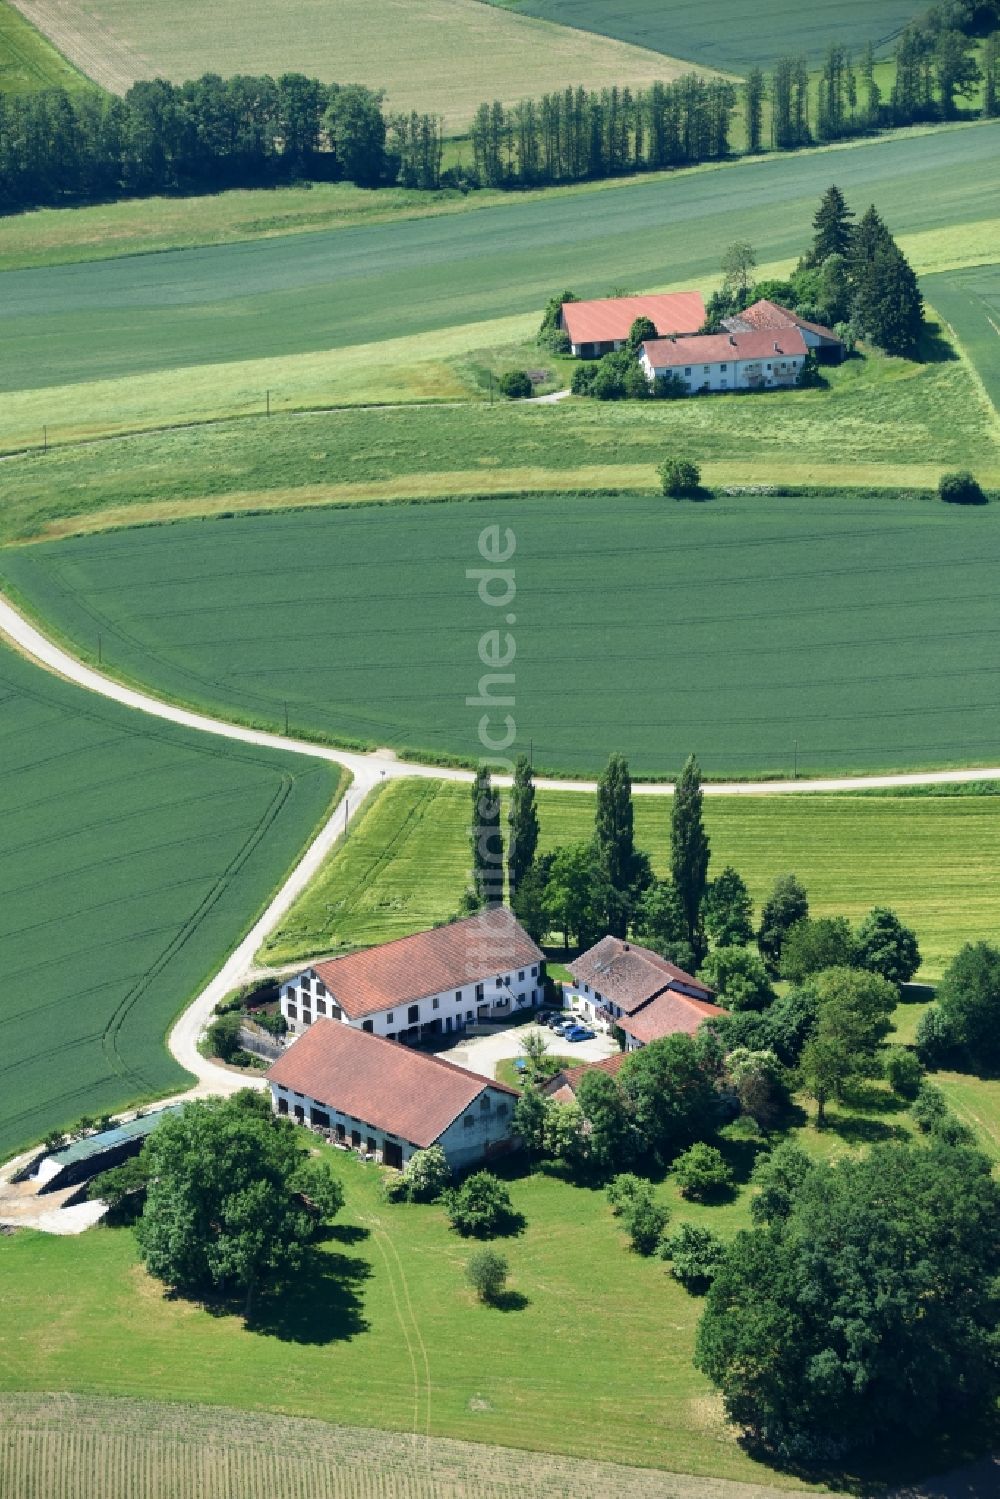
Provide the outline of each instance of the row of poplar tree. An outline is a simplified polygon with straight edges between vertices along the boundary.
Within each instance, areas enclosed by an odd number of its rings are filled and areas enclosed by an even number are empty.
[[[746,151],[787,150],[884,127],[955,115],[959,98],[971,99],[981,87],[983,115],[997,115],[1000,78],[1000,33],[990,32],[978,58],[971,37],[1000,24],[1000,0],[948,0],[902,31],[896,49],[895,81],[889,99],[883,99],[870,44],[856,66],[843,46],[828,47],[815,91],[805,57],[780,57],[768,76],[754,68],[741,86],[692,74],[644,89],[609,88],[596,92],[573,87],[509,106],[497,101],[480,105],[471,128],[471,164],[443,168],[443,121],[432,113],[386,113],[382,94],[359,85],[328,85],[300,74],[222,77],[211,73],[177,86],[161,79],[136,83],[122,100],[101,93],[54,90],[0,100],[0,209],[138,195],[264,185],[297,179],[346,180],[367,188],[393,182],[414,189],[536,186],[688,165],[731,156],[734,121],[742,110]]]

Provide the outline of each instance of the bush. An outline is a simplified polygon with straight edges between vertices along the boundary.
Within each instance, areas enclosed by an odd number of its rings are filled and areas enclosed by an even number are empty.
[[[854,966],[856,958],[856,941],[846,917],[805,917],[790,928],[785,937],[779,963],[781,977],[797,982],[828,968]]]
[[[450,1185],[452,1174],[444,1152],[440,1146],[435,1145],[416,1152],[407,1163],[402,1175],[408,1198],[416,1202],[429,1202],[438,1198]]]
[[[606,1188],[606,1195],[614,1215],[620,1216],[631,1201],[647,1187],[646,1183],[635,1174],[626,1172],[615,1175]]]
[[[55,1151],[62,1147],[65,1140],[65,1135],[63,1131],[59,1130],[53,1130],[46,1134],[43,1141],[45,1148],[50,1151]]]
[[[945,1097],[938,1088],[924,1080],[918,1089],[911,1111],[918,1128],[924,1133],[930,1133],[933,1129],[949,1112]]]
[[[381,1178],[381,1194],[384,1201],[389,1204],[394,1204],[410,1200],[408,1185],[403,1173],[395,1171],[387,1171]]]
[[[240,1049],[239,1033],[241,1021],[238,1013],[221,1015],[208,1027],[207,1040],[212,1055],[225,1062],[232,1062]]]
[[[935,1068],[946,1062],[956,1045],[956,1035],[951,1021],[938,1005],[932,1005],[919,1019],[916,1034],[916,1055],[925,1067]]]
[[[454,1228],[462,1235],[488,1238],[503,1231],[515,1218],[512,1203],[506,1187],[490,1172],[483,1170],[469,1176],[461,1186],[446,1193],[444,1197],[447,1213]]]
[[[505,371],[499,378],[499,389],[504,396],[510,399],[524,399],[531,396],[533,388],[529,375],[523,370]]]
[[[924,1070],[917,1056],[906,1048],[896,1047],[889,1050],[885,1064],[885,1075],[894,1093],[903,1098],[916,1099],[924,1075]]]
[[[930,1132],[932,1139],[952,1147],[971,1146],[975,1144],[975,1136],[974,1131],[947,1109],[933,1124]]]
[[[986,496],[976,478],[968,470],[943,474],[938,485],[939,498],[946,503],[979,505],[987,503]]]
[[[633,1251],[643,1255],[651,1255],[657,1248],[669,1218],[669,1212],[667,1208],[654,1200],[649,1186],[644,1184],[643,1191],[632,1198],[626,1205],[621,1214],[622,1223],[628,1233]]]
[[[681,399],[687,396],[688,388],[684,379],[678,375],[669,374],[655,376],[651,388],[652,398],[670,400]]]
[[[703,1294],[711,1284],[725,1255],[725,1246],[722,1240],[709,1229],[684,1223],[674,1235],[664,1241],[660,1249],[661,1258],[671,1261],[671,1273],[690,1294]]]
[[[673,1174],[682,1195],[686,1198],[702,1201],[729,1191],[733,1185],[733,1175],[717,1148],[699,1142],[689,1148],[674,1163]]]
[[[581,363],[576,366],[572,375],[570,388],[573,395],[591,396],[593,386],[597,373],[597,365],[592,363]]]
[[[687,458],[669,457],[658,467],[657,472],[661,482],[663,495],[674,497],[682,497],[697,494],[700,486],[700,470],[697,464]]]
[[[500,1296],[505,1287],[509,1271],[508,1262],[504,1256],[491,1249],[482,1249],[472,1255],[466,1267],[466,1278],[469,1284],[476,1292],[480,1300],[485,1303],[493,1302]]]
[[[288,1032],[288,1024],[286,1018],[279,1010],[275,1012],[263,1012],[250,1016],[260,1027],[275,1037],[282,1037]]]
[[[721,946],[711,953],[700,970],[700,975],[716,991],[718,1004],[731,1011],[753,1010],[760,1011],[765,1009],[776,999],[765,964],[758,950],[739,946]]]

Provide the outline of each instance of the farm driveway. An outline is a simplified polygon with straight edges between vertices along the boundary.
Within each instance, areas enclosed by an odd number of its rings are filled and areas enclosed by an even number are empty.
[[[542,1026],[516,1026],[491,1035],[471,1037],[447,1052],[448,1059],[488,1078],[496,1078],[497,1062],[523,1054],[523,1041],[529,1031],[541,1034],[545,1039],[550,1051],[559,1055],[571,1055],[580,1062],[597,1061],[615,1054],[619,1048],[609,1037],[598,1035],[594,1040],[577,1043],[564,1042]]]

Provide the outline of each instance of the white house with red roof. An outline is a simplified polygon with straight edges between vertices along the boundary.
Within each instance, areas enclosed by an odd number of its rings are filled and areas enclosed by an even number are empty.
[[[266,1075],[275,1113],[328,1132],[333,1141],[366,1153],[389,1166],[402,1168],[417,1150],[439,1145],[455,1171],[508,1152],[514,1146],[513,1113],[518,1091],[447,1061],[328,1018],[319,1020],[274,1063]]]
[[[631,1051],[667,1035],[678,1033],[694,1034],[706,1019],[726,1013],[714,1003],[714,990],[651,950],[609,935],[567,965],[574,982],[567,993],[605,1030],[619,1029],[624,1033],[626,1049]]]
[[[695,334],[705,321],[705,306],[700,292],[691,292],[616,297],[586,301],[570,301],[562,304],[560,322],[569,339],[573,355],[583,358],[597,358],[621,348],[625,345],[634,322],[640,317],[650,319],[660,336]]]
[[[659,376],[673,376],[681,380],[690,394],[794,386],[800,376],[808,351],[802,332],[795,326],[781,329],[721,333],[669,339],[650,340],[643,342],[640,363],[650,382]]]
[[[723,326],[731,333],[752,332],[782,332],[793,328],[799,331],[807,347],[814,352],[822,363],[840,363],[845,356],[845,344],[836,332],[828,327],[804,319],[794,312],[766,299],[760,299],[739,314],[723,320]]]
[[[544,955],[506,907],[500,906],[431,930],[335,958],[313,962],[281,983],[280,1007],[292,1036],[300,1035],[320,1019],[328,1019],[393,1040],[411,1042],[454,1034],[477,1021],[502,1019],[542,1003],[545,977]]]

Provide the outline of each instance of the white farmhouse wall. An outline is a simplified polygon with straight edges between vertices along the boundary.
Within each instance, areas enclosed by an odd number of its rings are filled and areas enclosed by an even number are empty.
[[[437,994],[415,997],[384,1011],[351,1020],[311,967],[286,980],[281,986],[280,1007],[292,1034],[301,1034],[316,1018],[332,1018],[390,1039],[419,1039],[422,1027],[434,1027],[423,1034],[453,1035],[477,1020],[505,1018],[520,1010],[541,1004],[544,994],[541,965],[537,964],[524,969],[489,976]]]
[[[773,354],[768,360],[729,360],[683,366],[654,366],[644,350],[640,361],[649,381],[659,375],[674,375],[683,380],[689,392],[696,394],[705,390],[715,393],[739,389],[787,387],[795,383],[804,362],[804,355]]]
[[[452,1169],[460,1171],[509,1146],[513,1139],[513,1096],[487,1085],[468,1107],[441,1135],[435,1143],[441,1146]],[[278,1084],[271,1083],[272,1109],[302,1124],[315,1124],[332,1130],[337,1138],[356,1149],[373,1153],[378,1161],[384,1161],[387,1145],[398,1148],[403,1166],[420,1147],[414,1143],[338,1110],[334,1104],[316,1100]]]

